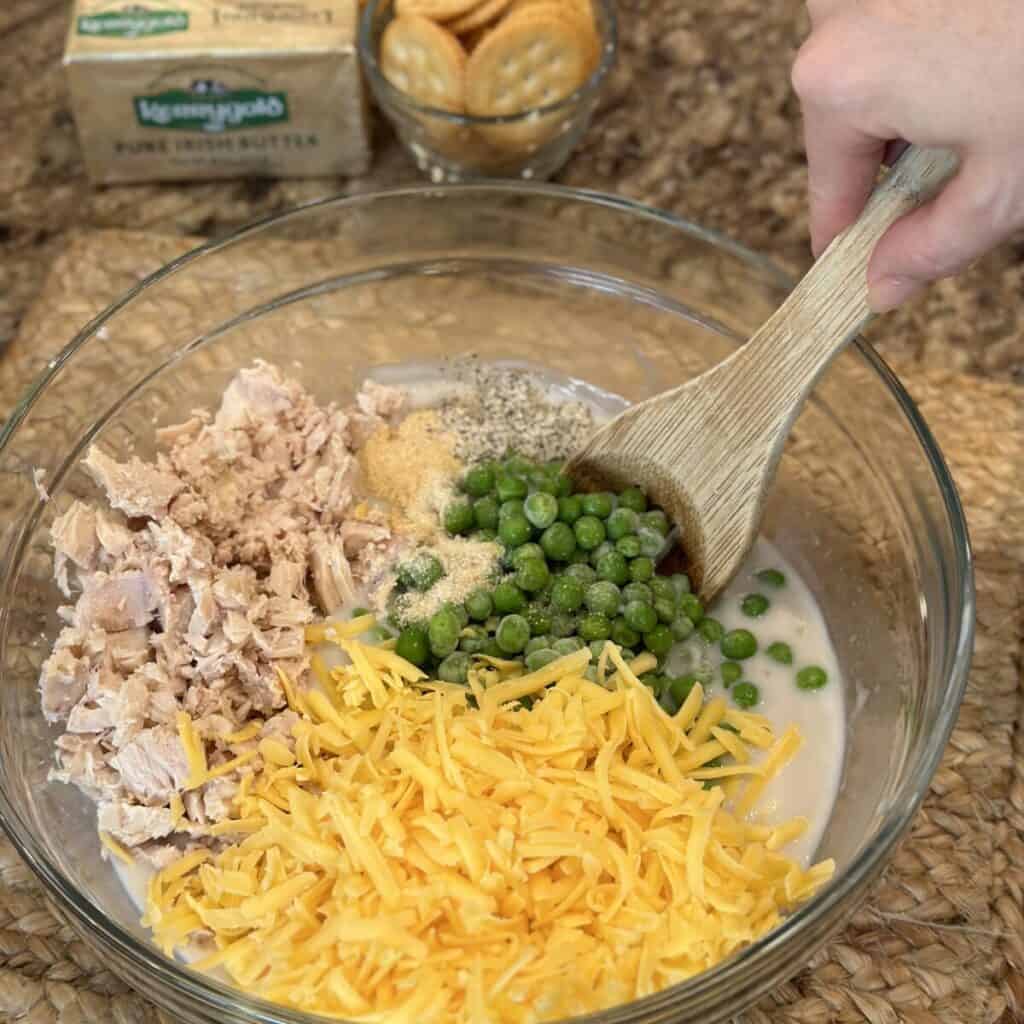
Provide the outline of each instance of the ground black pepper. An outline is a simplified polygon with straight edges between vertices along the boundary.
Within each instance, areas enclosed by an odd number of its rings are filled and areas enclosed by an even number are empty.
[[[593,412],[586,404],[573,401],[551,401],[540,379],[529,371],[517,368],[497,367],[466,361],[456,368],[462,387],[442,402],[439,412],[444,426],[455,438],[455,454],[468,464],[491,458],[500,458],[513,451],[531,459],[545,461],[566,457],[586,440],[595,428]]]

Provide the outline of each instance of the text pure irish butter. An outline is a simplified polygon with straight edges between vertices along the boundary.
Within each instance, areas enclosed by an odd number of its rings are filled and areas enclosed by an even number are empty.
[[[369,160],[366,108],[355,47],[357,0],[177,0],[139,4],[115,0],[76,0],[72,10],[65,59],[74,114],[90,177],[97,183],[246,176],[302,177],[357,174],[365,171]]]

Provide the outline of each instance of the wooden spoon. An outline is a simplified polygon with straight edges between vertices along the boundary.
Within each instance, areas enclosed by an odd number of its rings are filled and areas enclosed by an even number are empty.
[[[929,198],[955,171],[958,159],[950,152],[909,147],[874,191],[859,219],[830,245],[775,313],[741,348],[710,370],[681,386],[631,407],[600,429],[570,461],[566,471],[580,482],[592,486],[640,485],[660,504],[677,527],[694,589],[708,602],[732,579],[757,535],[766,494],[772,482],[786,438],[806,398],[829,363],[873,316],[867,304],[867,266],[874,246],[893,222]]]

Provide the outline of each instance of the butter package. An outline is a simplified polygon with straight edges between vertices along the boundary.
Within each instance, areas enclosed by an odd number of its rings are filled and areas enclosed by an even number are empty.
[[[64,59],[73,111],[90,178],[96,183],[243,177],[310,177],[361,174],[369,164],[367,111],[355,42],[359,9],[358,0],[158,0],[140,5],[117,0],[74,0]]]

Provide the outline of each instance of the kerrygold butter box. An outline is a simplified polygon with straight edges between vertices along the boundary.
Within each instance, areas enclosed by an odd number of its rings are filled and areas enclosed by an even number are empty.
[[[366,107],[355,45],[358,0],[155,0],[150,4],[128,4],[121,0],[74,0],[64,60],[74,115],[90,177],[96,183],[251,176],[305,177],[363,173],[370,161]]]

